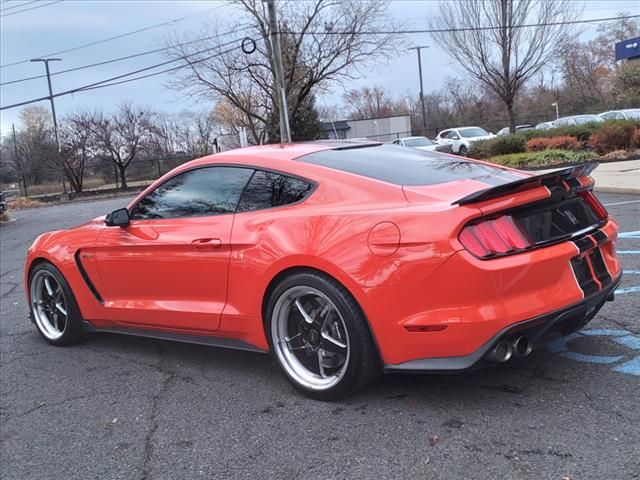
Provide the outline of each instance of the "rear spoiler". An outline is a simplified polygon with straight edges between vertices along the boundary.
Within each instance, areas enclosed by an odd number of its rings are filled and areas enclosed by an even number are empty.
[[[594,183],[583,183],[577,178],[588,176],[600,163],[594,162],[560,169],[538,175],[534,175],[529,177],[481,190],[473,193],[453,202],[453,204],[463,205],[487,200],[495,198],[511,193],[541,186],[563,186],[569,191],[576,191],[590,189]]]

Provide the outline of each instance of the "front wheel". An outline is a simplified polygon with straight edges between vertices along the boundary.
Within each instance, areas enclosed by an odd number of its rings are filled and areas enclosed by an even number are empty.
[[[48,343],[58,346],[71,345],[82,338],[82,319],[76,301],[68,284],[58,269],[49,263],[43,262],[34,267],[29,277],[29,293],[31,312],[34,321],[39,332]]]
[[[458,150],[459,155],[464,156],[466,156],[468,153],[467,147],[465,145],[461,145],[459,148],[459,152]]]
[[[374,380],[381,368],[367,322],[358,305],[349,292],[332,278],[316,272],[305,272],[291,275],[279,283],[270,296],[266,316],[272,354],[288,380],[295,388],[311,398],[322,400],[337,400],[345,397],[364,387]]]

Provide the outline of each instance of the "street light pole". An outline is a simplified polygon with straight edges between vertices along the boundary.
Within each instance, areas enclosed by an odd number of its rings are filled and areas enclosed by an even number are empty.
[[[417,46],[409,49],[414,49],[417,51],[418,65],[419,72],[420,90],[420,96],[422,113],[423,127],[423,132],[426,137],[427,135],[426,118],[426,114],[424,98],[423,83],[423,78],[421,60],[421,49],[425,48],[429,48],[429,46]]]
[[[50,76],[49,61],[60,61],[63,59],[57,58],[36,58],[29,60],[32,62],[44,62],[47,79],[49,95],[54,127],[54,131],[58,160],[60,162],[60,157],[61,151],[59,138],[58,127],[51,81]],[[64,177],[64,173],[62,176],[62,181],[64,193],[66,193],[66,185]]]
[[[559,118],[559,107],[558,103],[560,102],[555,101],[557,102],[552,103],[552,106],[555,106],[556,114],[556,120],[560,119]]]
[[[266,0],[268,9],[271,41],[275,74],[276,88],[275,88],[279,102],[280,126],[281,143],[291,143],[291,136],[290,129],[287,106],[287,100],[284,79],[281,52],[275,3],[275,0]]]

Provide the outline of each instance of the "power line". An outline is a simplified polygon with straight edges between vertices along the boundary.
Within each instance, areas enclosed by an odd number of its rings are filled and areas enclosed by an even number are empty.
[[[146,67],[133,71],[69,90],[51,95],[0,107],[0,111],[26,105],[83,91],[106,87],[120,84],[162,74],[188,66],[192,64],[203,62],[220,55],[228,53],[234,50],[237,46],[194,61],[154,73],[132,78],[125,81],[116,81],[123,78],[160,67],[179,60],[186,60],[190,57],[244,40],[240,38],[238,38],[212,48],[205,49],[197,52],[164,62]]]
[[[4,14],[0,14],[0,18],[5,17],[37,9],[41,8],[58,3],[62,2],[64,0],[57,0],[44,4],[42,4],[28,8]]]
[[[34,3],[38,2],[40,0],[29,0],[31,1],[24,2],[17,5],[15,5],[7,7],[0,7],[0,12],[2,12],[10,10],[28,5]],[[3,5],[9,1],[5,1],[0,4]]]
[[[54,76],[85,69],[117,62],[130,59],[161,52],[179,46],[183,46],[216,38],[218,38],[235,33],[244,32],[252,28],[251,26],[246,26],[246,25],[241,28],[214,35],[199,38],[185,42],[179,43],[174,46],[157,48],[158,49],[149,50],[125,56],[103,61],[62,70],[51,74],[51,76]],[[28,81],[43,78],[47,75],[34,75],[36,76],[26,77],[1,83],[0,86],[3,86]]]
[[[470,27],[437,29],[420,29],[398,30],[357,31],[333,30],[300,32],[285,30],[279,33],[299,35],[304,33],[308,34],[327,35],[380,35],[403,34],[414,34],[437,33],[472,31],[495,30],[501,30],[505,28],[504,26],[483,26],[481,27]],[[600,18],[580,20],[552,22],[545,23],[525,24],[512,25],[508,28],[523,28],[570,25],[602,22],[638,18],[640,15],[627,15],[625,16]]]
[[[139,33],[172,24],[178,23],[187,19],[207,13],[226,6],[223,4],[212,8],[207,9],[185,16],[135,30],[104,39],[55,52],[52,52],[36,56],[41,57],[46,57],[58,55],[93,46],[115,40]],[[0,68],[5,68],[29,62],[30,58],[3,65],[0,65]]]

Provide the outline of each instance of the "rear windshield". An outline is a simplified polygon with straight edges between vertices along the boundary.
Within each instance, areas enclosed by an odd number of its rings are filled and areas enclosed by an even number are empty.
[[[458,131],[462,137],[469,138],[483,136],[488,136],[489,134],[488,132],[481,128],[477,127],[472,127],[470,128],[458,129]]]
[[[463,179],[475,179],[491,184],[501,184],[523,178],[502,169],[435,152],[424,151],[393,145],[380,145],[341,150],[325,150],[298,157],[299,161],[331,168],[398,185],[414,186],[433,185]]]
[[[416,138],[408,138],[404,140],[404,145],[406,146],[413,147],[426,146],[430,146],[434,144],[427,138],[425,137],[418,137]]]

